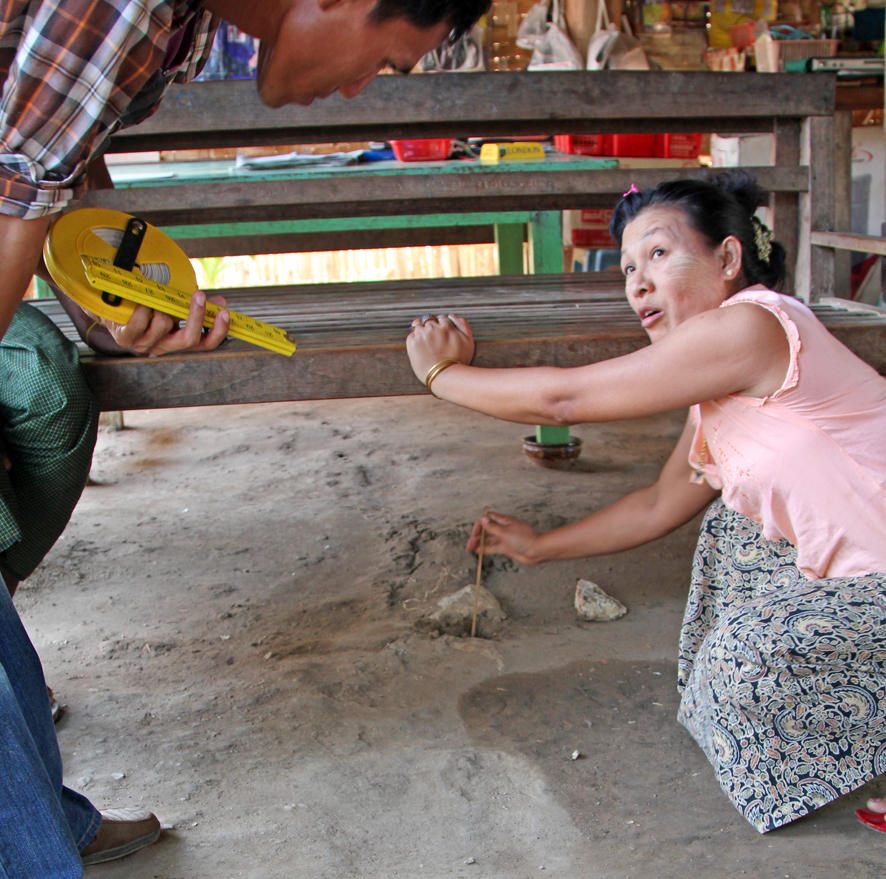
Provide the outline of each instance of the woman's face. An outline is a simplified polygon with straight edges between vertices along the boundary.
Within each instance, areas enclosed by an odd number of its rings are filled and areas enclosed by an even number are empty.
[[[621,267],[626,279],[626,294],[630,305],[640,318],[642,325],[652,342],[659,340],[688,318],[717,307],[730,295],[734,277],[740,272],[740,245],[738,246],[737,265],[733,246],[725,247],[723,243],[713,250],[702,236],[690,226],[686,215],[680,208],[652,206],[643,210],[625,227],[622,239]],[[734,238],[725,241],[738,244]]]

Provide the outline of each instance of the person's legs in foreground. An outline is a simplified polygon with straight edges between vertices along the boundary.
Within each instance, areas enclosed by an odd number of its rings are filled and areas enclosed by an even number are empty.
[[[88,800],[62,786],[62,767],[40,662],[6,591],[0,588],[0,722],[2,729],[0,748],[0,770],[3,780],[0,790],[0,868],[5,879],[75,878],[82,875],[82,867],[79,849],[90,841],[100,826],[101,816]]]
[[[46,555],[65,528],[87,481],[96,437],[98,407],[80,371],[77,350],[39,310],[25,303],[21,304],[0,344],[0,425],[6,460],[0,470],[0,571],[12,595],[20,581],[29,576]]]
[[[743,815],[761,832],[774,829],[850,792],[886,770],[886,729],[881,721],[886,712],[886,575],[807,581],[796,568],[794,551],[787,542],[773,543],[761,537],[759,526],[717,501],[706,516],[695,561],[692,588],[681,640],[680,720],[698,742],[715,769],[720,786]]]
[[[25,302],[17,310],[0,344],[0,440],[3,458],[0,479],[0,574],[13,597],[20,581],[30,575],[65,528],[87,480],[95,441],[98,416],[97,406],[83,378],[76,347],[63,336],[49,319]],[[47,689],[56,722],[62,711],[51,690]]]
[[[100,814],[86,798],[62,786],[62,767],[40,661],[10,600],[17,584],[35,569],[65,527],[86,481],[96,434],[97,407],[81,375],[76,350],[38,310],[22,304],[0,346],[0,416],[8,461],[0,470],[0,566],[9,591],[0,588],[0,723],[2,727],[0,766],[0,873],[4,877],[79,877],[84,864],[120,857],[157,839],[160,824],[151,813],[132,809]]]

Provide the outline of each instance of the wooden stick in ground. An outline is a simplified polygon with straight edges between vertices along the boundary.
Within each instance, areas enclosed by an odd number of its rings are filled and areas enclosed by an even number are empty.
[[[478,611],[480,583],[485,541],[485,529],[481,527],[481,533],[479,549],[474,601],[472,622],[471,631],[471,638],[475,637],[477,615]]]

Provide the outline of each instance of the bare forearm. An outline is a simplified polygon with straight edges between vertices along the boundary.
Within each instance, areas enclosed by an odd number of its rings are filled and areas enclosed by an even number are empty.
[[[685,510],[676,515],[668,515],[658,503],[658,489],[654,484],[636,491],[582,520],[539,535],[531,553],[537,562],[594,556],[618,552],[636,547],[663,536],[691,519],[698,510]]]
[[[525,424],[563,425],[573,423],[570,419],[569,371],[552,367],[489,369],[460,365],[455,365],[441,372],[433,382],[433,391],[439,397],[455,404],[507,421]]]
[[[133,350],[124,348],[116,342],[110,332],[103,326],[97,322],[91,314],[87,312],[57,287],[53,282],[49,282],[59,303],[70,317],[82,340],[91,348],[98,353],[112,356],[125,356],[134,354]]]

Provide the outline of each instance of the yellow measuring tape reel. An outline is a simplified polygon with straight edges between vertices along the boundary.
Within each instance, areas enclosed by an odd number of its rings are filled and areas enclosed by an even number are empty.
[[[142,304],[180,319],[186,319],[192,294],[197,290],[196,276],[190,261],[174,241],[153,226],[119,211],[87,208],[72,211],[60,217],[51,228],[44,246],[44,258],[51,276],[61,289],[82,307],[97,316],[124,325],[132,315],[136,304]],[[288,356],[296,350],[296,344],[284,330],[229,309],[231,336]],[[207,300],[204,326],[211,327],[221,308]],[[128,252],[132,271],[113,263],[125,248]]]

